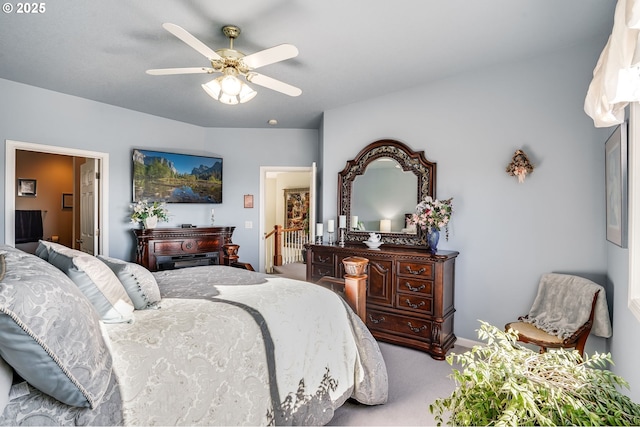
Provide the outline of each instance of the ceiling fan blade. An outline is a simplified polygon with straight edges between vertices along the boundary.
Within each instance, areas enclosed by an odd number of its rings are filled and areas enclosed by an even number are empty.
[[[194,49],[206,57],[211,61],[215,60],[219,60],[222,58],[216,52],[207,46],[188,32],[181,27],[177,25],[170,23],[164,23],[163,28],[170,32],[175,36]]]
[[[295,57],[298,55],[298,49],[294,46],[290,44],[282,44],[277,46],[260,51],[243,57],[243,61],[250,69],[254,69]]]
[[[288,84],[261,74],[255,73],[249,73],[246,77],[249,82],[280,92],[293,97],[298,96],[302,93],[302,90],[298,88]]]
[[[146,71],[147,74],[154,75],[166,75],[185,74],[212,73],[215,71],[213,68],[201,67],[189,67],[187,68],[176,68],[154,69],[150,69]]]

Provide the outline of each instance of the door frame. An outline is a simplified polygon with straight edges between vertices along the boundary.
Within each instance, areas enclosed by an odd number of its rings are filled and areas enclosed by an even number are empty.
[[[16,172],[16,151],[21,150],[78,157],[93,158],[99,160],[97,170],[100,177],[98,186],[99,190],[98,222],[97,226],[99,233],[98,254],[109,255],[109,245],[108,241],[109,231],[108,205],[109,177],[109,154],[101,152],[47,145],[11,140],[6,140],[5,167],[5,244],[15,247],[15,215],[16,181],[15,176]]]
[[[316,181],[314,171],[316,171],[316,165],[314,161],[311,166],[306,166],[298,167],[292,166],[288,167],[284,166],[260,166],[260,177],[259,224],[260,241],[259,250],[259,267],[258,271],[265,271],[265,224],[265,207],[267,174],[271,172],[287,173],[294,172],[308,172],[310,176],[309,180],[311,193],[310,194],[309,230],[311,240],[315,235],[315,223],[317,204],[317,194]]]

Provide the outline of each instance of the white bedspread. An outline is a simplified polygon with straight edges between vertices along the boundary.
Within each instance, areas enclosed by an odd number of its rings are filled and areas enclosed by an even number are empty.
[[[386,368],[375,340],[357,317],[338,296],[323,288],[309,283],[280,278],[268,278],[266,283],[246,286],[215,284],[218,295],[205,299],[164,298],[159,310],[135,311],[136,323],[107,325],[114,356],[114,364],[123,396],[125,423],[131,425],[215,425],[324,424],[332,418],[334,410],[351,396],[365,404],[380,404],[386,402],[388,386]],[[176,271],[163,279],[174,280],[180,273]]]

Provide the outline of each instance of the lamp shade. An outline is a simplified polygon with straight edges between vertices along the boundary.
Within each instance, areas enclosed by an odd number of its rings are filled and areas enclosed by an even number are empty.
[[[235,105],[239,103],[244,103],[249,101],[257,95],[256,91],[236,77],[232,75],[223,75],[205,84],[202,84],[202,87],[208,95],[220,102],[229,105]]]
[[[247,102],[252,99],[257,95],[257,92],[254,90],[248,85],[242,82],[241,83],[242,87],[239,96],[240,103],[243,103]]]
[[[232,75],[226,75],[221,79],[220,84],[222,92],[230,96],[237,96],[240,92],[242,88],[242,82],[236,77]]]
[[[205,84],[202,84],[203,89],[213,98],[217,100],[218,100],[220,95],[221,89],[220,82],[219,84],[218,79],[215,79]]]

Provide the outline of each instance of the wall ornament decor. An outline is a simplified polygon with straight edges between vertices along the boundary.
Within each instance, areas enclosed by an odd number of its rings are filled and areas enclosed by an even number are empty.
[[[531,163],[526,155],[523,150],[516,150],[512,158],[511,164],[510,162],[505,171],[511,176],[516,176],[519,183],[523,183],[526,177],[526,175],[532,173],[534,169],[534,167]]]

